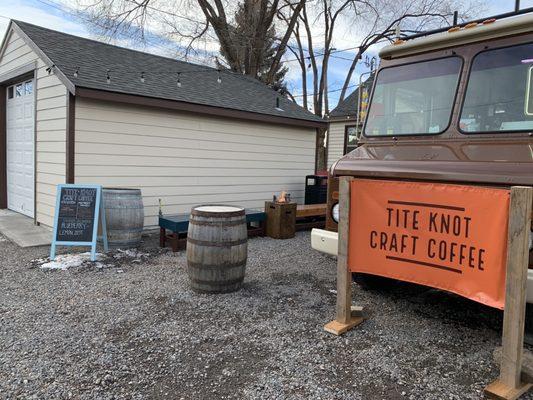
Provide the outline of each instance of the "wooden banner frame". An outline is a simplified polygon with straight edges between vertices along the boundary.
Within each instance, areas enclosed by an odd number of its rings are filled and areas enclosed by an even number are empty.
[[[529,234],[531,227],[531,213],[533,202],[533,187],[512,186],[510,193],[507,253],[506,288],[502,341],[502,353],[499,378],[485,388],[485,394],[489,397],[507,400],[516,399],[533,387],[532,383],[525,383],[521,380],[525,318],[526,297],[527,289],[527,277],[529,258]]]
[[[350,196],[352,177],[340,177],[339,182],[339,213],[338,236],[337,275],[337,288],[336,319],[325,325],[324,329],[328,332],[338,335],[342,335],[347,331],[360,324],[363,320],[360,307],[353,307],[354,312],[352,316],[352,295],[351,288],[352,274],[348,267],[349,226],[350,216]]]
[[[510,192],[507,251],[506,289],[502,341],[502,353],[499,378],[485,388],[485,394],[489,397],[505,400],[515,400],[533,387],[533,383],[525,383],[521,381],[525,319],[525,315],[528,265],[529,261],[529,233],[531,229],[531,215],[533,204],[533,188],[524,186],[512,186]],[[351,273],[348,267],[348,259],[350,208],[350,193],[353,177],[339,177],[339,214],[337,273],[337,286],[336,315],[335,319],[324,326],[324,330],[335,335],[341,335],[358,325],[363,321],[361,314],[362,307],[352,306]]]

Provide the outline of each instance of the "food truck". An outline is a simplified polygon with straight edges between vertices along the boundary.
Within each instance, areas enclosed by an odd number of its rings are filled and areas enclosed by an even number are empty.
[[[507,206],[510,186],[533,186],[533,13],[518,12],[456,26],[395,42],[381,49],[380,59],[358,147],[331,166],[328,194],[328,210],[326,230],[312,230],[312,248],[335,256],[339,247],[337,229],[339,221],[339,177],[353,177],[349,225],[350,239],[348,261],[351,271],[362,276],[383,276],[447,290],[491,306],[502,308],[504,272],[494,266],[505,264],[506,216],[501,214]],[[526,301],[533,304],[533,268],[530,231],[530,253]],[[471,282],[463,282],[470,275]]]

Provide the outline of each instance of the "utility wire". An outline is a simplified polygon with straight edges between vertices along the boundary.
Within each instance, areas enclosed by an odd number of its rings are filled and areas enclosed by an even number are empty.
[[[216,79],[219,84],[221,84],[223,80],[222,74],[226,74],[241,77],[246,77],[250,83],[254,83],[263,87],[269,87],[266,84],[250,76],[238,73],[228,70],[219,70],[208,67],[199,69],[176,71],[151,71],[129,70],[123,70],[119,68],[113,70],[113,68],[98,68],[102,70],[102,81],[106,81],[109,85],[118,77],[113,75],[114,71],[121,75],[120,76],[122,81],[124,74],[134,74],[135,78],[130,79],[139,79],[140,83],[147,83],[150,79],[150,75],[171,75],[175,77],[178,90],[187,84],[181,79],[189,74],[198,74],[205,73],[216,74]],[[83,78],[83,69],[79,67],[62,64],[57,64],[50,69],[50,73],[53,71],[53,67],[57,67],[61,69],[68,69],[74,71],[73,76],[76,78]],[[343,87],[325,91],[322,93],[334,93],[343,90]],[[353,84],[346,87],[347,90],[358,86],[358,84]],[[305,97],[305,94],[296,94],[292,97]],[[308,94],[307,97],[312,96],[312,94]],[[94,73],[90,75],[93,77]]]
[[[36,0],[43,4],[54,8],[62,12],[84,20],[85,22],[94,23],[94,22],[82,17],[74,10],[69,7],[65,7],[56,3],[52,0]],[[331,55],[355,50],[360,48],[360,46],[347,47],[349,48],[330,50],[332,51],[323,51],[315,53],[313,56],[309,55],[305,56],[304,60],[310,61],[311,57],[321,57],[327,54]],[[157,43],[151,42],[147,39],[143,39],[148,43],[152,45],[160,48],[167,51],[172,50],[167,47]],[[284,59],[281,61],[285,63],[292,62],[298,62],[302,61],[296,57],[294,58]],[[257,65],[251,65],[256,69],[265,68],[269,68],[272,64],[261,64]],[[309,49],[304,49],[305,53],[309,54]],[[107,27],[99,26],[100,28],[104,29]],[[169,14],[177,16],[177,14],[171,13]],[[172,49],[173,52],[177,49]],[[166,12],[164,11],[158,10],[161,12]],[[181,18],[187,18],[186,16]]]
[[[194,73],[218,73],[217,79],[220,84],[220,73],[230,73],[240,75],[239,73],[225,69],[216,69],[207,65],[203,65],[201,69],[172,70],[156,71],[125,70],[119,67],[115,69],[121,74],[129,73],[138,75],[139,79],[144,83],[148,76],[155,74],[159,75],[164,74],[170,74],[177,77],[178,87],[182,87],[181,76]],[[36,0],[42,4],[53,8],[64,13],[81,19],[87,22],[94,22],[82,17],[68,6],[68,9],[50,0]],[[315,53],[313,57],[320,57],[329,53],[329,55],[360,49],[360,45],[347,48]],[[112,79],[113,68],[107,68],[105,78],[109,84]],[[84,71],[78,66],[70,66],[77,78]],[[147,42],[150,44],[165,50],[170,50],[170,48],[154,43]],[[298,57],[291,59],[284,59],[283,62],[289,62],[302,61]],[[343,90],[343,87],[326,91],[328,93],[333,93]],[[266,84],[250,77],[254,81],[263,86]],[[348,89],[358,86],[356,83],[345,88]],[[332,57],[353,61],[350,59],[337,56]],[[68,68],[69,66],[65,65],[56,65],[61,68]],[[304,60],[310,60],[312,56],[304,56]],[[306,97],[302,93],[292,97]],[[2,15],[0,17],[11,20],[12,18]],[[258,67],[269,67],[269,64],[265,64]],[[303,51],[309,53],[308,49]]]

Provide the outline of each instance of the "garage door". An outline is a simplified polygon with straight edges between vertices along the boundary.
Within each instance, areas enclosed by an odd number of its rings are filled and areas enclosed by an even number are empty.
[[[6,112],[7,122],[7,184],[8,208],[31,217],[34,217],[34,107],[33,80],[26,80],[7,88],[7,108]]]

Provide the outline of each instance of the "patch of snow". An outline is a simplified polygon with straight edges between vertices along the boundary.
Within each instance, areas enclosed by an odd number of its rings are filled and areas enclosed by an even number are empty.
[[[71,254],[67,254],[57,255],[54,261],[49,258],[44,258],[36,259],[31,261],[32,266],[48,270],[66,270],[71,268],[90,267],[98,269],[109,268],[113,268],[122,263],[141,263],[147,259],[151,254],[142,252],[135,249],[121,250],[120,249],[115,252],[111,252],[106,254],[96,253],[96,262],[90,262],[90,252]],[[122,269],[118,272],[124,272]]]
[[[141,262],[141,259],[150,256],[148,255],[150,254],[141,252],[136,249],[126,249],[128,250],[117,249],[117,253],[113,255],[113,258],[118,259],[126,258],[131,258],[135,259],[131,262]]]
[[[55,260],[43,259],[34,260],[35,264],[40,264],[40,268],[44,269],[59,270],[65,270],[71,268],[79,267],[83,265],[91,262],[90,258],[91,254],[89,251],[84,253],[76,254],[68,254],[60,255],[56,256]],[[101,259],[103,255],[97,252],[96,257],[97,260]],[[101,268],[104,266],[100,263],[96,263],[95,265],[97,268]]]

